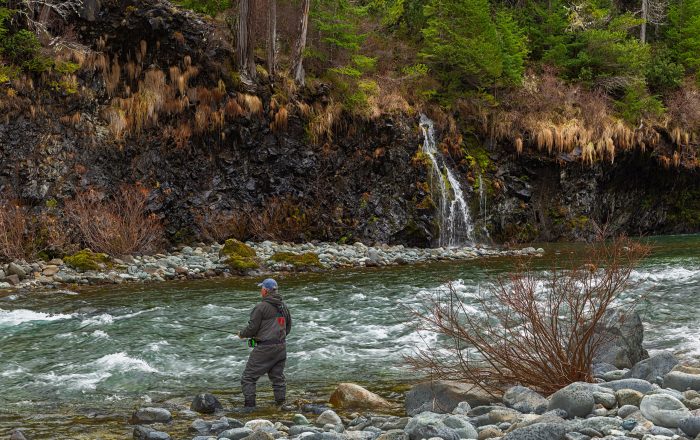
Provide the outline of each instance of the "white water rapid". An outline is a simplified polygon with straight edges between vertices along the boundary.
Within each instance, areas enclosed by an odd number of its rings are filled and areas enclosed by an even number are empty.
[[[465,199],[460,182],[456,178],[442,155],[437,148],[434,136],[434,123],[426,116],[421,114],[420,125],[424,135],[423,151],[429,158],[432,164],[432,187],[434,192],[439,192],[438,211],[440,223],[440,235],[438,245],[442,247],[457,247],[474,242],[474,226],[469,211],[468,205]]]

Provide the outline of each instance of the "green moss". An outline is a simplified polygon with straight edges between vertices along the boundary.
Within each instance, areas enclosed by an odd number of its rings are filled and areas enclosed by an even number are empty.
[[[290,264],[296,268],[308,268],[317,267],[322,268],[323,266],[320,261],[317,254],[313,253],[294,254],[290,252],[277,252],[269,260],[276,262],[282,262]]]
[[[465,152],[465,159],[469,165],[470,169],[474,170],[477,169],[483,172],[490,171],[496,168],[494,165],[485,149],[481,147],[469,147]]]
[[[418,149],[414,155],[411,160],[412,166],[417,167],[429,168],[432,166],[432,162],[429,157],[427,153],[425,153],[422,149]]]
[[[589,223],[590,219],[586,216],[581,215],[581,216],[576,217],[569,220],[568,223],[569,228],[573,230],[581,230],[586,229]]]
[[[419,203],[416,206],[417,209],[424,210],[432,210],[436,207],[435,203],[430,195],[428,195]]]
[[[226,262],[231,270],[239,272],[243,272],[258,268],[259,264],[256,260],[257,255],[254,249],[239,240],[233,239],[228,239],[220,252],[220,256],[224,256],[228,257]]]
[[[95,253],[88,249],[84,249],[73,255],[64,258],[64,262],[68,265],[78,270],[84,271],[89,270],[100,270],[100,264],[106,264],[110,261],[108,255],[101,253]]]
[[[57,73],[64,74],[70,74],[74,73],[78,70],[80,66],[76,63],[68,62],[56,62],[54,68]]]

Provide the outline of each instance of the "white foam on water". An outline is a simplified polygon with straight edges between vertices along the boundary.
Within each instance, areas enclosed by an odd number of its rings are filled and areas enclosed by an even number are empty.
[[[318,302],[319,300],[319,298],[310,296],[307,296],[302,298],[302,301],[313,302]]]
[[[129,357],[124,351],[103,356],[92,363],[104,371],[115,371],[119,372],[134,371],[139,371],[153,373],[158,373],[159,371],[151,366],[145,361],[141,359]]]
[[[17,325],[29,322],[42,322],[69,319],[73,318],[73,315],[61,314],[53,314],[33,311],[25,309],[8,310],[0,309],[0,326],[5,325]]]
[[[157,342],[151,343],[147,345],[147,349],[151,351],[156,352],[160,351],[161,347],[169,346],[170,345],[166,340],[162,340]]]
[[[118,320],[127,319],[138,316],[145,313],[161,310],[165,309],[165,307],[156,307],[152,308],[131,313],[114,317],[114,319]]]
[[[364,300],[366,299],[366,295],[361,293],[355,293],[357,294],[353,294],[350,298],[352,300],[359,301]]]
[[[110,338],[108,334],[105,332],[101,330],[95,330],[91,335],[96,338],[99,339],[108,339]]]
[[[37,375],[38,380],[43,382],[47,385],[66,389],[82,391],[94,391],[96,388],[98,383],[105,379],[111,377],[111,373],[102,371],[86,373],[78,373],[59,375],[52,371],[46,374]]]
[[[107,313],[95,316],[85,319],[81,322],[81,326],[92,325],[103,325],[112,324],[114,321],[114,317]]]
[[[5,377],[9,378],[14,377],[21,375],[25,371],[22,367],[18,366],[17,367],[6,370],[2,372],[0,372],[0,377]]]
[[[51,292],[54,294],[74,295],[79,295],[79,293],[71,290],[62,289]]]
[[[653,271],[655,272],[643,271],[641,272],[637,270],[633,271],[630,277],[631,281],[649,281],[657,283],[667,281],[675,281],[673,282],[688,281],[695,278],[700,279],[700,269],[689,269],[684,267],[671,266],[658,270]]]

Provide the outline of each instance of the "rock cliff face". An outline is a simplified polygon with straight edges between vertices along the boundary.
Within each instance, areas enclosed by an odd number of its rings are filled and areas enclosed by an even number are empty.
[[[149,208],[163,219],[171,241],[195,239],[200,235],[195,217],[216,211],[257,210],[283,199],[295,207],[305,226],[294,239],[401,243],[416,246],[431,246],[437,235],[434,207],[430,202],[426,164],[415,158],[422,142],[417,115],[389,115],[366,122],[336,114],[332,137],[313,144],[309,139],[309,116],[300,105],[290,105],[286,128],[275,128],[280,91],[261,83],[256,91],[263,109],[223,120],[216,130],[194,130],[183,145],[174,134],[180,125],[195,126],[206,91],[222,102],[238,96],[236,76],[231,67],[232,50],[214,24],[161,0],[88,1],[74,24],[78,39],[102,57],[77,73],[78,93],[46,93],[40,86],[18,88],[6,104],[6,115],[0,126],[0,190],[39,210],[49,205],[60,206],[82,189],[97,188],[108,193],[123,183],[137,183],[149,193]],[[585,165],[534,155],[515,156],[497,147],[481,151],[478,163],[456,160],[478,225],[497,241],[584,239],[595,233],[594,222],[628,234],[690,232],[700,229],[700,181],[697,171],[663,168],[647,155],[632,153],[619,156],[614,164]],[[128,98],[143,87],[143,72],[150,70],[171,71],[170,87],[178,88],[173,66],[183,71],[191,65],[199,72],[187,83],[186,102],[177,115],[168,111],[119,139],[106,111],[115,107],[115,97]],[[326,87],[296,91],[296,101],[310,107],[328,108],[329,99]],[[117,65],[119,89],[110,89],[109,78]],[[477,167],[481,178],[481,188],[474,178]]]

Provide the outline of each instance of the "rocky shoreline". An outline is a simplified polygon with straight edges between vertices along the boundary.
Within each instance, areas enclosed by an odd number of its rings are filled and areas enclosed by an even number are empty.
[[[405,394],[405,415],[397,417],[395,405],[356,384],[339,384],[327,404],[297,403],[283,407],[277,419],[256,418],[256,413],[247,414],[236,410],[225,410],[217,398],[210,394],[197,395],[190,406],[144,407],[134,412],[129,422],[133,427],[133,438],[137,440],[168,440],[172,438],[199,440],[270,440],[284,438],[296,440],[407,440],[435,439],[452,440],[466,439],[539,440],[587,440],[595,438],[610,440],[700,440],[700,368],[679,365],[678,360],[668,351],[636,363],[632,368],[619,370],[613,364],[595,364],[595,383],[573,383],[546,397],[529,388],[516,386],[505,389],[501,395],[493,396],[470,384],[450,381],[433,381],[416,384]],[[188,435],[171,437],[167,432],[176,422],[189,424]],[[25,433],[18,429],[12,435],[11,440],[25,440]]]
[[[0,290],[69,288],[73,286],[120,284],[127,282],[158,282],[181,279],[198,279],[244,275],[258,275],[282,272],[321,271],[345,268],[378,267],[417,264],[441,261],[460,261],[505,256],[540,256],[545,250],[530,247],[517,250],[505,250],[483,247],[437,248],[408,248],[401,245],[367,246],[359,242],[352,245],[343,245],[331,243],[305,244],[275,243],[266,241],[259,243],[235,243],[246,248],[245,261],[242,265],[237,253],[233,255],[227,251],[226,244],[201,245],[196,247],[185,246],[166,254],[115,257],[84,251],[68,258],[34,262],[16,261],[0,266]]]

